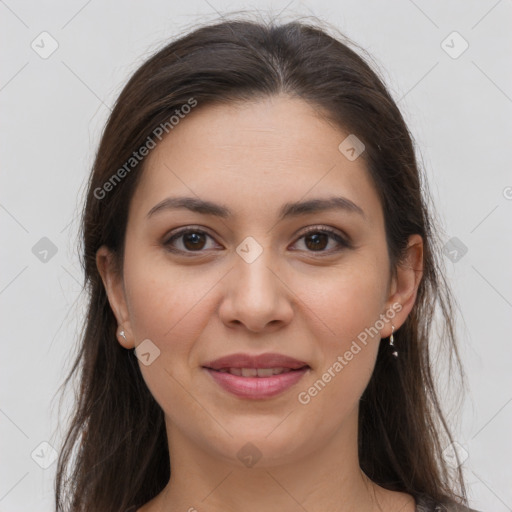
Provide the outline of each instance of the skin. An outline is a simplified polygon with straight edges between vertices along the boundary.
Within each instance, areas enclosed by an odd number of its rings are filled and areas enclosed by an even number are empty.
[[[97,263],[115,316],[127,339],[119,338],[120,345],[130,350],[149,338],[161,353],[148,367],[139,362],[145,382],[165,413],[172,477],[166,488],[138,512],[155,512],[160,510],[257,511],[414,511],[413,496],[386,490],[370,481],[359,467],[357,448],[358,403],[375,365],[380,338],[391,335],[391,324],[398,331],[413,306],[422,273],[423,244],[419,234],[410,237],[406,260],[390,274],[381,204],[362,157],[350,162],[337,147],[349,133],[327,122],[308,103],[284,95],[261,100],[195,109],[149,154],[141,181],[130,204],[123,274],[116,273],[111,252],[104,246],[97,251]],[[202,367],[206,361],[237,352],[278,352],[306,362],[312,367],[296,385],[275,397],[261,400],[239,399],[220,388]],[[349,348],[357,336],[398,303],[402,308],[307,405],[298,402],[298,393],[307,390]],[[351,211],[332,210],[279,221],[277,215],[283,203],[334,196],[345,196],[363,209],[364,216]],[[223,204],[233,211],[233,217],[222,219],[186,210],[164,210],[147,219],[149,210],[168,196],[191,196]],[[320,238],[320,249],[303,233],[306,226],[329,227],[350,239],[352,247],[339,246],[334,238]],[[171,252],[164,244],[175,231],[189,225],[210,235],[191,242],[182,236],[173,245],[191,256]],[[235,250],[248,235],[255,239],[264,252],[249,264]],[[246,467],[236,453],[250,441],[262,456],[252,467]]]

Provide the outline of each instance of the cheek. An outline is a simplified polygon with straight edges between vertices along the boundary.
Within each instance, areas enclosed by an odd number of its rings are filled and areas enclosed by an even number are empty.
[[[215,272],[204,273],[197,267],[179,267],[171,264],[164,253],[155,257],[141,251],[127,252],[125,263],[125,282],[131,325],[137,339],[150,338],[161,342],[165,339],[174,338],[173,333],[179,333],[182,339],[184,330],[192,330],[190,334],[201,331],[201,323],[208,292],[218,279]]]
[[[308,282],[308,293],[303,294],[304,301],[318,316],[324,323],[329,333],[328,339],[331,339],[338,348],[343,347],[367,328],[373,326],[381,313],[386,299],[387,277],[380,266],[370,259],[365,262],[362,258],[357,265],[349,263],[343,268],[326,275],[325,279]],[[304,286],[309,279],[305,279]]]
[[[351,265],[350,270],[340,271],[338,279],[332,278],[324,281],[322,289],[318,285],[310,295],[305,304],[316,314],[309,316],[314,323],[313,315],[320,318],[324,327],[316,329],[319,352],[319,364],[313,377],[301,390],[303,399],[298,401],[310,412],[317,411],[319,415],[326,404],[337,404],[332,412],[334,424],[347,415],[357,403],[368,383],[374,368],[380,341],[380,330],[383,326],[378,323],[386,297],[387,277],[381,265],[368,260],[364,264],[361,259],[361,265]]]
[[[181,410],[189,398],[185,388],[189,388],[191,363],[190,358],[194,340],[199,338],[213,312],[213,305],[208,301],[209,297],[208,293],[219,279],[212,272],[202,275],[198,269],[172,266],[165,257],[150,258],[147,253],[126,251],[125,264],[125,285],[132,331],[136,346],[148,338],[161,351],[150,365],[138,364],[147,386],[156,400],[165,411]]]

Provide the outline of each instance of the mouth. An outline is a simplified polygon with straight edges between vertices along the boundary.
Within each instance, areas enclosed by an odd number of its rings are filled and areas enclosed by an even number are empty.
[[[305,374],[312,369],[307,363],[279,354],[264,354],[256,356],[245,354],[233,354],[208,363],[202,367],[222,389],[239,398],[250,399],[267,399],[278,395],[289,389],[300,381]]]
[[[286,355],[275,353],[253,354],[241,353],[237,353],[218,358],[218,359],[205,363],[203,367],[209,368],[215,370],[225,370],[229,371],[233,369],[248,370],[279,370],[279,374],[283,370],[292,370],[301,369],[305,366],[309,366],[307,362],[298,360]],[[255,375],[246,375],[250,377]]]
[[[217,372],[224,373],[228,373],[232,375],[240,376],[245,377],[258,377],[260,378],[271,377],[275,375],[279,375],[290,372],[298,371],[309,368],[309,364],[304,366],[296,369],[280,367],[270,368],[239,368],[235,367],[216,369],[206,367],[206,368]]]

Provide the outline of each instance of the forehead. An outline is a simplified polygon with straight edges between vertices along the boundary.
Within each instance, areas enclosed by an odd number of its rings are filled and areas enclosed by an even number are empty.
[[[199,105],[179,122],[148,156],[145,162],[143,174],[133,199],[134,210],[145,210],[145,214],[160,201],[171,195],[195,196],[202,199],[216,199],[229,204],[233,213],[246,211],[249,206],[260,211],[281,210],[282,204],[308,197],[342,195],[356,203],[364,203],[371,217],[373,208],[379,210],[380,204],[362,157],[350,161],[340,150],[339,145],[350,134],[329,122],[311,105],[297,98],[278,96],[253,101],[203,106]]]

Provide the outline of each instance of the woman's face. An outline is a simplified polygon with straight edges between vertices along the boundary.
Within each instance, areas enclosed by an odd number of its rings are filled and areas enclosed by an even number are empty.
[[[237,105],[196,108],[149,154],[141,180],[130,205],[122,281],[108,273],[108,251],[102,247],[97,256],[114,312],[128,340],[118,340],[127,348],[138,346],[139,365],[147,386],[165,413],[171,446],[177,439],[185,440],[214,456],[248,465],[243,455],[255,456],[260,466],[289,461],[317,452],[333,438],[355,438],[358,402],[372,374],[380,340],[402,324],[413,303],[417,281],[408,274],[402,279],[391,279],[382,208],[362,157],[350,150],[350,139],[338,148],[348,135],[319,117],[313,108],[301,100],[281,96]],[[287,356],[307,368],[290,370],[290,361],[259,361],[264,369],[256,375],[254,360],[236,358],[216,366],[234,368],[227,372],[207,368],[214,360],[235,354],[253,356],[272,353]],[[178,198],[191,198],[178,207]],[[331,200],[331,208],[319,207]]]

